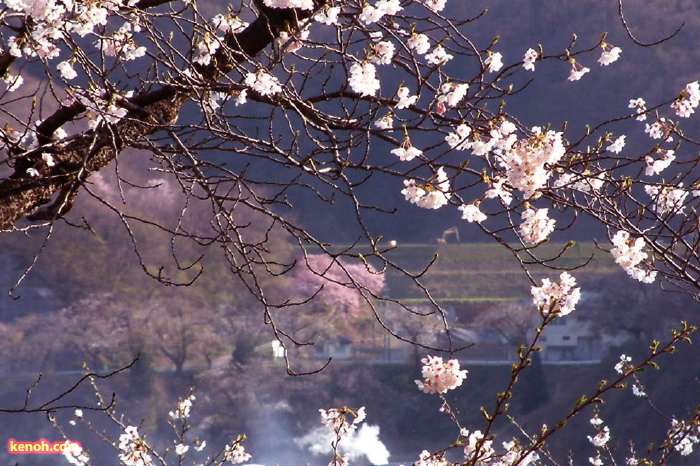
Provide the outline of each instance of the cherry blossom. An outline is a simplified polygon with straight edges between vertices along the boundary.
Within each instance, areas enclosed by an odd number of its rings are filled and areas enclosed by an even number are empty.
[[[550,176],[552,167],[565,155],[565,149],[562,139],[562,134],[551,130],[544,132],[538,127],[532,127],[532,134],[530,138],[518,141],[509,150],[500,150],[497,156],[500,165],[505,168],[509,184],[523,192],[526,199],[531,198],[537,191],[545,185]],[[512,140],[506,138],[504,147],[508,147]]]
[[[410,90],[406,87],[401,86],[397,92],[397,96],[399,100],[395,106],[396,109],[403,109],[407,108],[416,103],[418,96],[410,96]]]
[[[539,56],[538,52],[531,48],[526,51],[524,56],[523,65],[523,69],[530,71],[535,71],[535,62]]]
[[[598,448],[601,448],[607,444],[610,439],[610,432],[608,427],[606,425],[600,429],[596,435],[592,437],[588,435],[588,440],[595,446]]]
[[[426,54],[430,48],[429,39],[427,35],[419,33],[413,33],[410,38],[406,41],[406,45],[412,50],[415,50],[416,54],[422,55]]]
[[[137,47],[133,39],[132,24],[126,21],[111,37],[104,37],[100,40],[96,42],[96,46],[107,56],[111,56],[118,57],[125,61],[130,61],[145,55],[146,51],[146,47]]]
[[[700,86],[697,80],[688,84],[681,93],[678,99],[673,102],[671,106],[679,117],[687,118],[693,114],[700,103]]]
[[[587,67],[583,66],[578,63],[573,59],[571,59],[570,62],[572,66],[570,72],[568,79],[570,81],[577,81],[581,79],[584,75],[591,70]]]
[[[415,148],[412,144],[407,134],[404,140],[400,147],[392,150],[391,153],[397,156],[402,161],[410,161],[419,156],[422,155],[422,150]]]
[[[700,429],[698,426],[691,423],[687,424],[683,421],[679,421],[674,418],[667,437],[672,440],[674,449],[679,452],[683,456],[687,456],[691,454],[695,445],[700,443]]]
[[[449,179],[441,166],[437,171],[436,176],[429,183],[423,184],[418,184],[412,179],[403,181],[405,187],[401,192],[406,200],[420,207],[428,209],[439,209],[449,202],[450,195],[449,191],[450,187]]]
[[[524,242],[528,244],[538,244],[547,239],[550,234],[554,230],[556,221],[548,217],[548,208],[538,209],[527,208],[522,215],[523,222],[520,226],[519,231],[521,237]]]
[[[8,85],[7,90],[9,92],[13,92],[20,88],[24,81],[23,77],[19,75],[13,75],[8,73],[3,77],[3,81]]]
[[[295,8],[305,10],[311,10],[314,8],[314,4],[313,0],[264,0],[264,4],[269,7],[274,8],[281,8],[285,9],[290,8]]]
[[[654,203],[651,209],[661,215],[670,213],[679,214],[683,214],[684,210],[684,203],[687,196],[689,194],[687,190],[683,189],[683,183],[679,183],[677,187],[665,186],[658,186],[646,185],[645,190],[648,195],[654,199]]]
[[[448,134],[445,138],[446,141],[451,148],[458,150],[466,150],[471,148],[471,144],[468,138],[471,133],[471,128],[463,123],[458,125],[454,132]]]
[[[373,54],[370,59],[373,63],[385,65],[391,64],[392,59],[395,52],[395,46],[392,42],[386,41],[382,41],[373,46]]]
[[[262,95],[268,96],[277,94],[282,91],[282,87],[280,83],[276,78],[266,71],[262,70],[259,70],[255,73],[247,73],[244,83],[249,86],[255,91]]]
[[[359,93],[364,96],[370,96],[376,94],[380,87],[380,83],[377,77],[375,67],[372,63],[364,62],[362,63],[356,63],[351,67],[348,82],[350,86],[354,91]]]
[[[641,237],[632,240],[629,233],[623,230],[619,230],[613,237],[612,242],[614,246],[610,251],[616,261],[632,278],[645,283],[652,283],[655,279],[657,272],[649,269],[643,269],[640,265],[648,258],[648,254],[642,250],[645,248],[645,240]]]
[[[426,6],[427,7],[431,10],[436,13],[441,11],[445,8],[447,0],[423,0]]]
[[[372,5],[366,4],[363,9],[359,17],[360,21],[364,22],[366,24],[371,24],[376,22],[380,20],[385,14],[383,10]]]
[[[302,48],[305,40],[307,40],[310,32],[308,28],[301,31],[295,35],[293,35],[285,31],[280,32],[279,36],[276,41],[279,47],[284,47],[287,52],[292,53],[296,52]]]
[[[236,16],[231,14],[224,15],[222,14],[218,14],[212,18],[212,24],[220,31],[224,33],[235,33],[240,31],[248,27],[248,23],[242,20]]]
[[[661,139],[665,142],[670,142],[674,140],[670,135],[673,128],[673,122],[662,117],[657,119],[654,123],[650,124],[645,124],[645,131],[651,138],[656,139]]]
[[[90,458],[88,454],[80,447],[75,443],[70,442],[66,441],[70,447],[64,449],[62,453],[64,458],[72,465],[77,466],[88,466],[90,463]]]
[[[631,99],[629,102],[628,108],[635,109],[637,114],[636,120],[640,121],[644,121],[647,117],[646,113],[647,109],[646,107],[646,103],[643,98],[637,98],[635,99]]]
[[[502,57],[502,53],[498,52],[493,53],[489,52],[488,56],[483,63],[487,66],[487,72],[496,72],[500,70],[503,66]]]
[[[414,463],[414,466],[448,466],[448,463],[444,457],[444,454],[439,454],[433,455],[429,452],[427,450],[423,450],[419,456],[419,460]]]
[[[348,408],[336,409],[331,409],[327,410],[321,409],[319,411],[321,415],[322,423],[333,430],[339,439],[346,437],[356,430],[358,425],[363,422],[366,416],[365,407],[361,407],[355,411]],[[352,422],[348,422],[347,417],[352,414],[353,418]]]
[[[340,7],[332,7],[327,5],[318,11],[314,17],[317,22],[328,25],[333,25],[337,24],[338,20],[338,16],[341,10]]]
[[[400,0],[380,0],[376,3],[376,7],[381,10],[387,15],[391,16],[395,15],[404,8],[400,5]]]
[[[460,434],[461,436],[466,437],[466,444],[464,448],[464,452],[465,458],[469,461],[475,461],[472,459],[477,458],[477,464],[486,464],[494,457],[495,452],[492,446],[493,441],[485,439],[483,433],[479,430],[470,433],[464,430]]]
[[[471,223],[475,222],[480,223],[487,219],[487,215],[480,210],[478,205],[474,204],[466,204],[458,207],[462,214],[462,219],[466,220]]]
[[[140,438],[137,427],[133,426],[127,426],[119,438],[119,443],[118,447],[121,452],[119,458],[124,465],[129,466],[150,466],[154,465],[153,461],[149,453],[147,444]]]
[[[383,117],[375,121],[374,124],[377,128],[382,129],[391,129],[393,126],[393,116],[390,111]]]
[[[442,45],[438,44],[430,53],[426,54],[426,60],[431,64],[437,66],[443,65],[449,61],[454,57],[446,52]]]
[[[449,108],[455,107],[466,97],[469,86],[467,83],[463,83],[445,82],[440,88],[440,93],[437,97],[438,105],[438,112],[443,113]]]
[[[645,172],[645,176],[653,176],[659,174],[671,165],[676,158],[674,150],[668,150],[658,149],[655,151],[661,155],[660,159],[656,159],[649,155],[645,156],[646,167]]]
[[[437,356],[428,356],[420,361],[423,363],[422,372],[423,380],[417,380],[415,381],[421,391],[430,394],[436,393],[440,394],[444,393],[461,385],[466,378],[468,371],[460,369],[459,361],[452,359],[444,363],[442,358]]]
[[[552,282],[549,278],[544,278],[540,287],[532,287],[531,291],[535,305],[545,317],[550,315],[565,316],[574,311],[576,305],[581,298],[580,288],[576,286],[576,279],[567,272],[563,272],[558,282]]]
[[[509,188],[505,184],[507,178],[498,178],[491,180],[491,188],[485,192],[485,198],[494,198],[498,197],[505,205],[509,205],[512,201],[512,194]]]
[[[232,464],[238,464],[246,462],[251,459],[251,455],[245,451],[245,449],[240,443],[240,441],[236,441],[231,445],[227,445],[224,451],[224,460],[229,462]]]
[[[172,419],[186,419],[190,416],[190,412],[193,404],[192,402],[195,400],[195,396],[193,394],[188,397],[182,400],[178,403],[177,408],[173,413],[173,411],[169,412],[169,417]]]
[[[601,45],[603,51],[598,61],[601,66],[607,66],[614,62],[618,60],[622,51],[620,47],[611,46],[604,42]]]
[[[610,144],[607,148],[608,151],[614,153],[618,154],[621,153],[625,145],[625,141],[626,137],[625,135],[621,135]]]
[[[73,68],[72,64],[68,61],[63,61],[56,66],[60,73],[62,77],[67,80],[71,80],[77,77],[77,72]]]

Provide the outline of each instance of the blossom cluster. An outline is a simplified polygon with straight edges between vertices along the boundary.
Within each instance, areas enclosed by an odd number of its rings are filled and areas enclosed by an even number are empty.
[[[440,92],[437,96],[437,109],[438,113],[444,113],[449,108],[454,108],[466,97],[469,86],[467,83],[463,83],[445,82],[440,88]]]
[[[96,42],[96,46],[107,56],[119,57],[125,61],[131,61],[146,55],[146,47],[142,46],[137,46],[133,38],[132,23],[126,22],[112,36],[104,37]],[[135,32],[139,32],[140,28],[136,22],[136,26],[133,26]]]
[[[532,197],[536,191],[544,186],[549,178],[553,166],[562,159],[565,154],[565,149],[562,139],[562,133],[551,130],[544,131],[539,127],[532,127],[532,137],[517,142],[512,149],[504,152],[499,160],[506,169],[509,184],[523,192],[526,199]]]
[[[127,426],[123,434],[120,435],[118,448],[121,452],[119,458],[124,465],[129,466],[150,466],[154,464],[148,450],[148,447],[144,440],[140,438],[137,427],[133,426]]]
[[[420,207],[428,209],[438,209],[449,203],[450,193],[450,183],[446,173],[441,166],[437,171],[435,179],[425,184],[418,184],[414,179],[404,180],[404,188],[401,192],[404,196],[406,200]]]
[[[686,86],[678,98],[670,105],[675,111],[677,116],[686,118],[693,114],[700,103],[700,85],[697,80],[686,85]]]
[[[169,417],[172,419],[179,419],[183,420],[189,417],[192,406],[196,395],[192,394],[184,399],[179,401],[176,410],[169,412]]]
[[[677,187],[667,186],[659,186],[645,185],[645,192],[655,201],[652,207],[653,211],[661,215],[672,213],[682,214],[684,210],[684,203],[686,198],[689,194],[687,190],[683,189],[683,184],[679,183]]]
[[[291,9],[293,8],[305,10],[311,10],[314,8],[314,4],[313,0],[264,0],[265,5],[271,8]]]
[[[466,220],[471,223],[475,222],[480,223],[487,219],[487,215],[482,212],[477,204],[474,203],[470,204],[466,204],[459,207],[459,209],[462,213],[462,219]]]
[[[428,450],[423,450],[419,456],[419,460],[413,463],[414,466],[448,466],[449,463],[445,460],[444,454],[431,454]]]
[[[534,465],[539,459],[539,454],[535,451],[525,452],[521,446],[514,440],[503,442],[502,445],[504,452],[498,455],[493,446],[493,440],[486,438],[480,430],[476,430],[471,432],[466,429],[460,429],[460,436],[464,439],[460,442],[465,445],[464,450],[465,459],[467,464],[485,465],[494,466],[523,466]]]
[[[645,100],[641,98],[637,98],[635,99],[631,99],[629,102],[628,108],[635,109],[636,113],[636,121],[642,121],[646,120],[647,116],[647,109]]]
[[[525,243],[534,245],[543,242],[554,231],[556,220],[548,218],[548,208],[536,209],[528,207],[521,215],[523,222],[520,226],[519,231],[520,236]]]
[[[615,371],[620,374],[623,374],[629,370],[634,368],[634,366],[630,364],[632,360],[631,357],[625,354],[621,354],[620,358],[618,362],[614,367]]]
[[[351,88],[356,92],[364,96],[371,96],[376,94],[380,87],[380,82],[377,76],[376,68],[374,64],[366,62],[361,63],[354,63],[350,69],[350,76],[348,82]]]
[[[244,438],[243,436],[239,436],[237,440],[226,446],[224,450],[224,461],[228,461],[232,464],[238,464],[246,462],[251,459],[251,455],[245,451],[245,449],[241,443]]]
[[[667,437],[671,439],[674,449],[684,456],[690,455],[693,451],[694,446],[700,442],[700,428],[697,424],[689,423],[672,419],[672,425]]]
[[[604,464],[600,449],[605,448],[610,439],[610,429],[606,426],[602,426],[603,420],[599,417],[597,411],[589,422],[593,425],[597,432],[595,436],[587,436],[589,442],[595,446],[598,450],[596,457],[589,457],[589,463],[595,466],[603,466]]]
[[[97,35],[97,28],[106,26],[111,15],[126,7],[134,7],[139,0],[112,0],[83,2],[43,0],[5,0],[4,5],[9,10],[32,18],[32,22],[26,22],[26,29],[17,30],[18,35],[10,37],[8,41],[8,52],[15,57],[38,57],[45,60],[57,58],[62,53],[57,43],[65,34],[74,33],[82,37],[93,34],[101,38],[95,43],[104,55],[117,57],[121,60],[129,61],[145,55],[146,48],[136,44],[132,35],[140,30],[136,20],[126,22],[111,36]],[[8,73],[4,78],[10,91],[14,91],[22,84],[23,80]],[[61,66],[63,76],[73,76],[65,63]]]
[[[410,161],[419,156],[422,155],[422,151],[411,144],[410,138],[407,135],[403,142],[398,148],[391,150],[391,153],[397,156],[402,161]]]
[[[644,252],[645,242],[642,236],[632,240],[629,233],[623,230],[619,230],[613,237],[612,242],[614,246],[611,250],[611,253],[615,259],[616,263],[620,265],[632,278],[645,283],[651,283],[655,280],[657,272],[652,270],[645,269],[640,266],[644,260],[648,258],[648,254]]]
[[[645,172],[645,176],[653,176],[659,174],[669,167],[676,158],[674,150],[670,149],[669,150],[657,149],[657,153],[660,153],[660,158],[656,159],[650,155],[645,156],[646,167]]]
[[[488,464],[491,466],[527,466],[531,465],[534,466],[539,461],[540,457],[536,451],[532,451],[525,453],[521,447],[514,441],[510,441],[502,443],[505,453],[501,456]]]
[[[422,372],[423,380],[417,380],[415,381],[419,389],[424,392],[430,394],[436,393],[440,394],[444,393],[461,385],[466,378],[468,371],[460,369],[460,365],[458,360],[452,359],[444,363],[442,358],[437,356],[428,356],[420,361],[423,363]]]
[[[597,193],[603,188],[605,181],[605,172],[600,172],[597,174],[593,174],[586,170],[584,173],[579,174],[568,172],[561,174],[554,184],[554,188],[566,188],[586,193]]]
[[[122,120],[128,113],[128,109],[124,106],[118,104],[123,99],[127,99],[133,96],[133,91],[128,92],[122,96],[115,94],[109,94],[102,92],[91,92],[80,90],[74,93],[74,98],[86,107],[89,111],[88,115],[90,119],[89,126],[92,130],[103,124],[115,124]]]
[[[69,463],[74,466],[88,466],[90,463],[90,458],[88,454],[79,446],[75,443],[66,441],[69,446],[69,448],[64,449],[62,453],[64,458]]]
[[[567,272],[563,272],[558,282],[552,282],[549,278],[544,278],[540,287],[532,287],[531,292],[533,296],[533,302],[544,316],[552,315],[563,316],[570,314],[574,309],[581,297],[580,288],[576,286],[576,279]]]
[[[465,438],[464,454],[467,461],[474,461],[475,464],[478,461],[488,462],[495,454],[495,452],[492,446],[493,441],[489,439],[485,439],[483,434],[479,429],[470,433],[467,429],[462,429],[460,435]],[[472,460],[476,457],[476,461]]]
[[[597,431],[596,435],[587,437],[590,443],[594,445],[595,447],[600,448],[604,447],[610,439],[610,432],[609,427],[605,426],[600,427],[603,423],[603,420],[596,413],[590,421],[591,424],[595,427]]]
[[[245,84],[255,91],[264,96],[271,96],[280,93],[282,90],[282,86],[276,77],[264,70],[259,70],[254,73],[247,73],[245,80],[244,79]]]
[[[523,69],[530,71],[535,71],[535,62],[539,56],[539,52],[531,48],[526,51],[524,56],[523,63]]]
[[[347,436],[356,430],[358,425],[363,422],[366,416],[365,406],[355,410],[344,408],[338,409],[334,408],[328,410],[320,409],[321,418],[324,425],[331,428],[335,433],[338,439],[341,439]],[[351,414],[353,418],[352,422],[348,422],[347,416]]]
[[[471,128],[465,124],[458,125],[454,133],[448,134],[445,138],[451,148],[462,150],[471,150],[474,155],[479,156],[485,156],[492,152],[496,155],[500,165],[507,169],[511,156],[506,154],[512,150],[517,141],[517,136],[514,134],[517,129],[513,123],[507,120],[503,120],[496,127],[496,125],[486,134],[480,133],[472,133]],[[467,139],[470,135],[472,139]]]
[[[359,18],[363,22],[366,24],[371,24],[377,22],[386,15],[393,16],[404,8],[400,6],[400,0],[379,0],[375,5],[365,4]]]

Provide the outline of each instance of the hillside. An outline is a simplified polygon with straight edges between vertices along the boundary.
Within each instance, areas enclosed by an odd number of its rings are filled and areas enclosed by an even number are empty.
[[[472,309],[495,303],[527,300],[531,299],[530,289],[532,284],[512,252],[495,243],[406,244],[398,243],[397,247],[387,252],[385,257],[412,274],[420,273],[434,260],[432,264],[420,280],[430,291],[435,300],[442,304],[455,307],[468,313]],[[593,242],[578,242],[562,253],[567,243],[551,243],[543,245],[532,252],[541,260],[557,259],[550,262],[549,267],[529,265],[530,274],[537,282],[546,277],[554,279],[565,269],[574,269],[587,263],[587,266],[572,272],[580,283],[590,283],[608,274],[618,272],[619,268],[609,253],[600,249]],[[388,267],[386,274],[386,296],[415,305],[426,304],[430,301],[407,277],[395,268]],[[355,247],[352,251],[358,254],[369,255],[369,247]],[[330,250],[342,250],[344,246],[338,246]],[[532,257],[526,257],[528,261],[535,261]]]

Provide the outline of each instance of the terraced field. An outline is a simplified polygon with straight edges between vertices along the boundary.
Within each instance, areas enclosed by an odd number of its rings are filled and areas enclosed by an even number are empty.
[[[491,243],[460,243],[439,245],[423,244],[400,244],[394,249],[385,253],[388,258],[411,273],[420,273],[435,258],[434,263],[419,280],[430,290],[431,294],[439,303],[459,308],[488,306],[495,303],[530,299],[530,289],[532,284],[513,254],[500,245]],[[577,243],[570,247],[558,258],[550,263],[550,268],[534,265],[529,267],[531,275],[538,283],[545,277],[556,278],[563,268],[572,269],[588,263],[585,267],[571,272],[581,283],[592,282],[619,269],[608,252],[600,250],[592,243]],[[387,295],[415,305],[428,301],[406,276],[390,268],[387,272]],[[558,256],[565,247],[564,243],[544,244],[536,250],[538,259],[552,259]],[[352,252],[368,254],[369,248],[357,247]],[[532,262],[533,258],[521,253],[523,257]]]

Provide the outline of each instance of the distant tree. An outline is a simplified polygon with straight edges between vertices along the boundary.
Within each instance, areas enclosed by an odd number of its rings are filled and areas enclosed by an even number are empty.
[[[665,292],[656,287],[651,287],[631,279],[623,272],[601,279],[593,285],[592,297],[582,309],[582,314],[591,324],[594,331],[614,336],[630,337],[644,346],[652,339],[661,337],[681,319],[694,319],[696,303],[685,294]]]
[[[536,308],[530,303],[505,303],[492,306],[488,309],[480,313],[475,319],[472,325],[473,329],[477,332],[487,330],[494,331],[504,339],[508,344],[514,348],[524,344],[530,340],[533,331],[542,320]]]

